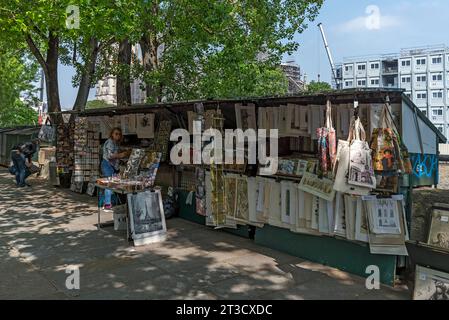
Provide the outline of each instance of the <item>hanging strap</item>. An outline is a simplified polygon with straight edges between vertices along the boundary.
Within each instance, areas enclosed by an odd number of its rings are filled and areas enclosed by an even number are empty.
[[[329,130],[333,128],[332,117],[332,109],[330,100],[327,101],[326,114],[326,126]]]
[[[51,120],[49,116],[47,116],[45,123],[45,125],[49,125],[52,126],[52,124]]]
[[[360,119],[361,118],[358,118],[352,117],[350,127],[348,139],[349,144],[350,143],[354,140],[366,141],[366,133],[364,129],[363,125]]]

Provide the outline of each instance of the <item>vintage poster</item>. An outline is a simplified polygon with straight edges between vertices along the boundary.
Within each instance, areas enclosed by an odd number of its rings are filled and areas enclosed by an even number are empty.
[[[413,299],[416,300],[449,301],[449,274],[435,270],[423,267],[418,265],[417,267],[416,265],[414,294]]]
[[[128,207],[130,219],[130,225],[131,237],[133,238],[135,247],[136,246],[148,244],[165,240],[166,234],[166,227],[161,194],[160,190],[148,191],[135,194],[128,194]]]

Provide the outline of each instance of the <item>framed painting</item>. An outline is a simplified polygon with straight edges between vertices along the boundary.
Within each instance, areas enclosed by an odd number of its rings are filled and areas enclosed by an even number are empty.
[[[165,240],[166,236],[166,226],[161,193],[160,189],[155,189],[157,190],[143,192],[135,194],[128,194],[127,198],[130,221],[130,225],[131,237],[133,238],[135,247]]]
[[[444,210],[442,209],[434,209],[431,216],[431,220],[429,232],[428,237],[428,244],[442,249],[449,250],[449,209]]]
[[[248,129],[257,129],[257,124],[256,118],[255,105],[253,104],[249,104],[245,106],[241,104],[236,104],[235,108],[236,116],[236,120],[237,128],[241,129],[244,131]]]
[[[124,177],[129,179],[137,176],[142,161],[146,155],[146,151],[143,149],[133,149],[127,163],[126,168],[123,174]]]
[[[299,185],[299,189],[310,193],[325,200],[329,201],[333,201],[335,195],[335,191],[333,187],[334,183],[333,181],[325,178],[321,179],[316,175],[306,172],[303,176]]]
[[[421,300],[444,301],[449,301],[449,274],[439,271],[417,265],[415,273],[415,285],[413,297],[414,300]]]

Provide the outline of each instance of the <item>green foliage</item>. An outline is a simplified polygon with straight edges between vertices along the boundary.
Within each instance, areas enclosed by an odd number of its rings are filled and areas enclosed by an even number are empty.
[[[307,93],[311,93],[309,94],[324,92],[332,91],[332,87],[329,83],[325,82],[321,82],[311,81],[307,86]]]
[[[95,109],[106,108],[115,107],[115,105],[111,104],[108,103],[102,100],[90,100],[92,101],[88,101],[86,105],[86,109]]]
[[[313,21],[325,0],[267,0],[263,1],[245,0],[214,1],[210,0],[173,0],[169,1],[151,0],[79,0],[75,2],[68,0],[51,1],[47,0],[24,1],[20,0],[0,0],[0,38],[22,46],[28,42],[29,49],[33,47],[30,43],[30,37],[41,54],[40,64],[44,66],[49,44],[49,34],[57,37],[59,59],[65,64],[73,66],[77,73],[73,79],[73,85],[79,85],[87,72],[91,72],[88,61],[95,56],[95,67],[87,85],[91,86],[104,75],[125,75],[129,81],[136,79],[142,81],[142,86],[148,89],[148,102],[245,96],[276,95],[287,93],[287,81],[279,68],[282,57],[295,51],[299,45],[294,39],[295,34],[305,31],[308,21]],[[127,38],[133,44],[143,44],[147,45],[145,64],[134,63],[131,67],[118,64],[117,46],[111,45]],[[65,25],[67,15],[66,8],[70,3],[80,7],[80,29],[67,29]],[[53,110],[60,106],[55,101]],[[92,55],[92,48],[99,55]],[[39,54],[33,53],[39,59]]]
[[[170,2],[148,1],[139,1],[137,25],[133,30],[153,40],[161,57],[150,70],[140,70],[136,73],[153,88],[149,98],[154,101],[161,96],[168,100],[177,100],[232,97],[241,96],[268,95],[282,94],[287,92],[287,81],[278,68],[283,55],[293,53],[299,46],[293,39],[295,33],[301,33],[307,26],[307,21],[315,19],[323,0],[307,1],[290,0],[284,1],[219,1],[201,0],[195,1],[175,0]]]
[[[4,127],[22,125],[29,125],[37,123],[38,118],[37,113],[30,107],[36,102],[33,96],[35,90],[32,82],[36,80],[37,70],[37,66],[25,57],[21,57],[20,51],[6,51],[4,48],[0,53],[0,127]]]

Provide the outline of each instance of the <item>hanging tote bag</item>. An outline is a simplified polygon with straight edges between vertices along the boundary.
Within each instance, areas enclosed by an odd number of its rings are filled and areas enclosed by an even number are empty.
[[[373,189],[376,187],[376,179],[374,173],[372,161],[372,152],[366,140],[366,134],[362,124],[360,118],[357,118],[354,123],[354,128],[353,132],[354,138],[350,143],[349,152],[349,165],[348,184]]]
[[[396,140],[398,144],[397,149],[399,149],[399,164],[402,172],[406,174],[412,174],[413,169],[412,168],[411,162],[408,150],[407,148],[402,141],[399,132],[389,108],[388,109],[388,105],[385,106],[386,114],[386,120],[387,124],[391,129],[392,127],[393,132],[396,136]]]
[[[46,142],[51,143],[54,141],[55,137],[55,129],[52,125],[50,119],[47,117],[46,121],[39,131],[38,136],[39,139]]]
[[[362,187],[363,186],[350,185],[348,182],[349,169],[350,161],[350,144],[354,136],[353,130],[354,130],[355,119],[353,118],[351,121],[348,140],[339,140],[337,150],[336,162],[334,168],[334,190],[338,192],[343,193],[355,195],[368,195],[370,191],[370,188]]]
[[[334,167],[337,152],[337,148],[336,133],[332,123],[332,112],[331,105],[330,101],[327,101],[326,112],[326,122],[325,127],[317,128],[318,146],[319,170],[319,175],[327,175],[333,171],[333,165]]]
[[[402,163],[400,156],[400,149],[396,134],[393,130],[390,123],[387,118],[387,105],[385,105],[382,111],[381,118],[381,127],[373,129],[371,147],[373,154],[374,170],[379,174],[383,176],[394,176],[404,169]]]

